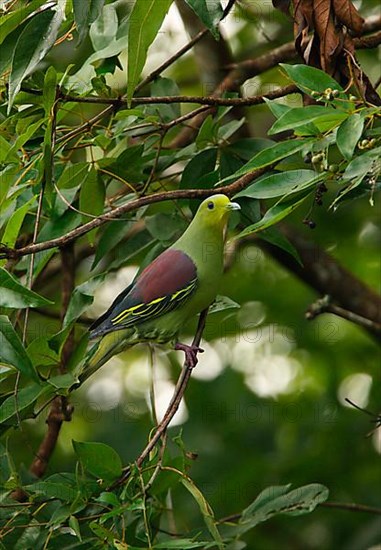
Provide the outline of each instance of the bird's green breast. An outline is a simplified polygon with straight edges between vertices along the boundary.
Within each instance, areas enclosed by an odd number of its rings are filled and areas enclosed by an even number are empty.
[[[223,233],[213,228],[205,228],[202,234],[193,235],[185,233],[174,245],[173,249],[180,250],[191,258],[197,268],[197,288],[186,303],[182,304],[179,308],[160,317],[139,325],[136,329],[140,339],[154,340],[164,342],[175,339],[181,328],[193,317],[209,306],[214,300],[217,294],[223,271]]]

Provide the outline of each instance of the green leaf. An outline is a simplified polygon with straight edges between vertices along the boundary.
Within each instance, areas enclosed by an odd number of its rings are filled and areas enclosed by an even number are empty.
[[[79,522],[77,518],[73,515],[71,515],[69,519],[68,525],[75,533],[77,537],[81,542],[82,540],[82,538],[80,530]]]
[[[90,217],[97,216],[103,212],[105,196],[105,187],[102,178],[96,169],[92,167],[87,174],[81,186],[80,195],[80,208],[81,212],[90,214]],[[89,221],[89,217],[84,214],[83,219],[84,222]]]
[[[148,231],[144,230],[134,235],[126,241],[119,244],[115,258],[108,267],[109,270],[113,270],[127,264],[134,257],[139,253],[141,253],[146,249],[154,244],[152,237]]]
[[[219,128],[217,133],[218,135],[218,140],[221,140],[227,142],[231,136],[233,136],[246,122],[246,120],[243,116],[243,118],[236,120],[232,120],[223,125]]]
[[[223,11],[219,0],[185,0],[188,5],[189,5],[199,18],[204,24],[211,32],[215,39],[218,40],[220,36],[218,29],[218,25],[223,15]]]
[[[291,110],[293,108],[288,105],[286,105],[275,100],[270,100],[266,98],[264,98],[264,100],[266,104],[269,108],[273,115],[278,119],[287,112]]]
[[[234,179],[251,171],[259,169],[277,162],[288,156],[289,156],[299,151],[308,145],[311,141],[306,139],[300,140],[294,139],[296,140],[291,140],[277,143],[267,148],[260,151],[248,162],[233,175],[220,181],[219,184],[226,183]]]
[[[279,248],[280,248],[291,255],[299,264],[299,265],[303,266],[301,259],[297,250],[285,236],[276,227],[272,227],[262,231],[261,232],[260,238]]]
[[[158,77],[151,85],[151,97],[170,96],[176,96],[180,95],[180,91],[176,82],[168,78]],[[158,115],[163,122],[168,122],[180,116],[181,114],[180,104],[174,103],[172,104],[159,104],[150,106],[146,109],[147,114]]]
[[[17,308],[37,307],[52,304],[53,302],[43,297],[24,286],[12,275],[2,267],[0,267],[0,287],[1,291],[0,298],[0,307]]]
[[[128,38],[128,71],[127,98],[129,103],[133,96],[135,88],[145,64],[148,50],[159,30],[173,0],[136,0],[130,16],[130,22]]]
[[[0,21],[0,45],[2,45],[7,36],[12,32],[16,30],[19,31],[20,26],[25,19],[46,2],[46,0],[34,0],[27,5],[28,6],[23,6],[19,9],[13,11],[5,15],[2,15]],[[2,53],[3,55],[3,48]]]
[[[156,544],[154,544],[153,549],[162,550],[189,550],[195,548],[207,548],[208,542],[202,542],[194,541],[190,539],[175,539],[167,539],[166,540]]]
[[[79,442],[73,440],[73,448],[83,466],[84,469],[96,477],[108,482],[112,481],[121,476],[122,472],[122,463],[120,458],[116,451],[109,446],[102,443],[94,442]]]
[[[3,163],[7,158],[12,148],[11,144],[0,134],[0,162]]]
[[[57,73],[54,67],[50,66],[47,71],[45,75],[44,81],[43,96],[43,102],[45,113],[48,117],[51,116],[51,111],[53,106],[56,99],[57,75]]]
[[[100,14],[97,18],[91,25],[89,34],[94,50],[99,51],[105,48],[114,41],[116,35],[118,30],[118,19],[114,4],[109,4],[104,6]]]
[[[144,150],[144,145],[140,144],[138,145],[130,146],[126,148],[119,154],[117,158],[111,159],[107,158],[101,159],[97,163],[100,169],[106,168],[108,172],[126,180],[127,183],[136,183],[143,180],[144,176],[143,177],[144,160],[142,157]]]
[[[380,165],[381,147],[378,147],[356,157],[348,164],[341,178],[341,182],[345,183],[350,182],[345,188],[340,190],[335,200],[331,203],[330,208],[335,208],[338,203],[342,202],[343,198],[358,187],[367,176],[374,178],[377,178],[380,172],[381,167]],[[370,185],[367,190],[371,191]],[[366,183],[369,180],[365,180]]]
[[[190,493],[193,497],[197,503],[206,525],[213,539],[217,544],[220,549],[224,548],[224,545],[216,524],[213,512],[208,502],[202,493],[189,477],[183,475],[181,478],[181,482],[184,486]]]
[[[39,398],[51,391],[50,386],[33,383],[23,388],[17,392],[17,396],[12,395],[3,402],[0,408],[0,423],[3,423],[14,417],[18,413],[22,417],[26,416],[19,413],[33,406]],[[14,421],[18,422],[17,416]]]
[[[0,66],[0,76],[4,75],[4,74],[9,68],[11,64],[16,46],[20,33],[22,30],[21,25],[20,28],[14,31],[6,37],[1,45]]]
[[[216,139],[217,135],[217,126],[212,116],[208,115],[203,122],[197,134],[196,143],[197,149],[203,149],[211,145],[215,144]]]
[[[307,190],[302,193],[302,197],[298,199],[292,198],[283,198],[279,201],[267,211],[262,219],[256,223],[245,228],[236,238],[242,238],[242,237],[265,229],[277,223],[293,212],[297,208],[304,202],[306,198],[310,195],[311,191]]]
[[[365,119],[360,113],[354,113],[341,124],[337,131],[336,140],[337,145],[341,153],[346,160],[351,160],[357,144],[363,132]]]
[[[13,247],[16,242],[18,236],[25,217],[29,211],[31,206],[35,201],[35,197],[32,197],[31,199],[16,210],[9,219],[5,228],[4,233],[1,239],[1,243],[9,247]]]
[[[78,380],[71,372],[67,372],[67,373],[51,377],[47,383],[57,390],[66,390],[57,392],[62,395],[65,395],[69,392],[65,391],[73,387],[78,381]]]
[[[17,153],[30,139],[39,129],[44,123],[44,118],[41,119],[32,124],[27,125],[27,126],[21,135],[19,135],[7,153],[5,160],[9,162],[12,160],[12,156],[16,157]]]
[[[76,187],[80,185],[85,179],[89,169],[89,164],[86,162],[79,162],[75,164],[71,164],[67,165],[58,180],[57,185],[59,189],[66,189]]]
[[[300,515],[312,512],[318,505],[327,500],[329,492],[327,488],[320,484],[314,483],[289,491],[290,485],[270,487],[264,490],[250,506],[244,510],[240,519],[238,526],[238,532],[242,534],[251,529],[261,522],[265,521],[278,514],[295,515]]]
[[[196,187],[203,187],[202,182],[203,178],[208,174],[214,171],[217,158],[217,148],[210,148],[202,151],[193,157],[188,163],[183,171],[181,179],[180,187],[186,189]]]
[[[173,241],[175,236],[180,234],[185,229],[186,225],[183,219],[172,214],[159,213],[150,216],[146,216],[145,221],[147,229],[153,237],[168,246]]]
[[[258,138],[243,138],[234,142],[228,146],[222,149],[230,151],[237,155],[241,159],[244,161],[249,161],[257,153],[262,150],[266,149],[274,144],[273,140],[268,139]]]
[[[78,493],[78,489],[70,485],[65,481],[65,482],[57,480],[57,476],[55,476],[55,481],[49,481],[48,479],[44,481],[39,481],[33,484],[27,485],[24,487],[27,492],[35,495],[43,497],[45,499],[58,499],[64,502],[70,503],[74,501]]]
[[[88,32],[89,26],[98,18],[100,14],[104,4],[104,0],[73,0],[73,6],[74,18],[79,36],[78,41],[78,45],[82,42],[86,36]]]
[[[44,365],[50,366],[57,365],[59,361],[59,357],[58,353],[49,346],[49,342],[46,336],[40,336],[35,339],[31,342],[27,348],[27,353],[33,364],[36,367]]]
[[[63,326],[65,328],[71,324],[75,320],[91,305],[94,299],[94,294],[96,289],[104,281],[105,274],[101,274],[92,278],[80,285],[76,287],[73,293],[64,319]]]
[[[355,179],[360,177],[362,179],[373,169],[374,163],[378,161],[381,154],[381,147],[378,147],[354,158],[347,166],[342,177],[345,180],[350,180]]]
[[[230,309],[238,309],[242,306],[236,302],[226,296],[217,295],[215,300],[211,305],[208,312],[209,314],[216,313]]]
[[[37,373],[32,364],[20,339],[9,320],[7,316],[1,315],[0,318],[0,334],[1,338],[0,355],[0,361],[6,365],[10,365],[29,378],[39,381]]]
[[[123,220],[117,220],[109,222],[101,235],[101,236],[97,244],[95,256],[91,269],[93,270],[99,262],[106,254],[110,253],[113,249],[127,235],[130,228],[132,224]]]
[[[324,179],[324,175],[318,173],[312,170],[292,170],[274,174],[262,176],[251,185],[234,196],[234,198],[247,197],[263,199],[281,196],[291,193],[297,192],[304,188],[315,184],[322,179]]]
[[[54,44],[63,18],[63,12],[59,6],[55,6],[50,9],[39,13],[33,17],[20,34],[13,57],[11,73],[9,79],[9,93],[8,112],[10,112],[15,97],[20,89],[22,81],[34,71],[37,66]]]
[[[287,74],[297,85],[302,91],[310,95],[312,91],[315,91],[323,93],[326,89],[331,88],[332,90],[336,89],[343,92],[343,89],[338,82],[322,70],[302,64],[290,65],[281,63],[280,66],[284,69]]]
[[[333,108],[316,105],[291,109],[283,114],[273,125],[269,130],[267,134],[272,135],[281,132],[298,128],[307,124],[313,121],[319,132],[327,131],[338,125],[342,120],[347,118],[348,114]]]

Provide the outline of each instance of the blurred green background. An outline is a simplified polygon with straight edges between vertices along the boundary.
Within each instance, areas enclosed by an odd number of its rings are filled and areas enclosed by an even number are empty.
[[[238,302],[242,308],[209,315],[204,337],[205,353],[201,356],[186,393],[185,401],[170,428],[170,439],[180,433],[188,451],[194,453],[190,475],[209,500],[218,519],[242,510],[267,486],[292,483],[294,487],[314,482],[325,484],[330,490],[330,501],[361,503],[381,508],[380,430],[367,436],[374,426],[370,417],[346,403],[345,397],[377,414],[380,406],[380,347],[361,327],[327,313],[310,322],[305,319],[305,310],[318,298],[315,292],[278,264],[253,242],[239,250],[236,260],[225,275],[221,293]],[[75,409],[72,421],[64,424],[48,473],[73,470],[76,460],[70,440],[105,442],[116,449],[125,463],[133,461],[145,444],[152,425],[149,402],[151,370],[147,346],[139,346],[114,358],[83,386],[72,399]],[[288,220],[299,232],[317,243],[368,285],[380,292],[380,249],[381,241],[380,200],[378,195],[373,208],[366,197],[342,206],[335,212],[316,206],[312,214],[317,227],[312,231],[301,222],[306,212],[297,212]],[[328,549],[360,550],[369,548],[381,541],[381,516],[320,507],[313,514],[297,518],[275,518],[246,535],[249,547],[261,550]],[[273,9],[269,2],[242,2],[222,28],[237,60],[254,57],[292,38],[292,22]],[[162,415],[171,396],[183,355],[158,349],[155,353],[154,379],[158,415]],[[130,281],[148,250],[133,256],[128,265],[110,275],[97,292],[89,317],[97,317]],[[184,30],[174,7],[150,53],[146,74],[185,42]],[[44,418],[25,422],[23,430],[12,435],[10,446],[18,462],[28,466],[45,431]],[[208,83],[200,84],[193,54],[188,54],[164,74],[176,80],[183,94],[204,93]],[[196,528],[200,521],[199,512],[184,489],[178,488],[173,495],[178,531]],[[67,64],[87,59],[92,47],[87,39],[79,49],[67,41],[49,55],[49,63],[62,70]],[[247,110],[253,137],[264,137],[274,119],[266,105]],[[250,93],[261,93],[286,81],[277,68],[246,83],[244,89]],[[364,69],[374,82],[379,77],[380,51],[372,50],[358,54]],[[31,312],[30,333],[53,333],[59,331],[59,322]],[[373,0],[358,2],[361,13],[367,17],[379,14],[379,3]],[[114,76],[106,76],[110,87],[124,89],[126,76],[124,70],[117,69]],[[44,294],[53,299],[58,296],[59,273],[53,280],[44,282]],[[93,108],[83,105],[76,107],[73,124],[91,115]],[[86,278],[93,257],[87,257],[78,268],[78,284]],[[195,323],[186,328],[185,340],[191,340]],[[293,105],[296,97],[291,96],[283,101]],[[78,337],[86,328],[78,326],[76,330]],[[173,454],[178,452],[175,443],[170,443]]]

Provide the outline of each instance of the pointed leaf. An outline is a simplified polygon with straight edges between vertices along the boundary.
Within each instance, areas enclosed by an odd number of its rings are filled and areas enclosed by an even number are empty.
[[[336,142],[339,149],[343,156],[347,160],[351,160],[356,146],[362,134],[365,120],[363,116],[359,113],[354,113],[341,124],[337,131],[336,138]]]
[[[17,29],[18,30],[23,21],[36,10],[46,2],[46,0],[32,0],[27,6],[23,6],[19,9],[13,11],[5,15],[2,14],[0,21],[0,45],[2,45],[6,37],[12,32]]]
[[[105,196],[105,187],[102,179],[99,173],[95,168],[91,168],[87,174],[82,184],[80,194],[80,210],[93,216],[96,216],[103,213]],[[84,222],[89,221],[89,217],[84,214],[83,219]]]
[[[337,81],[322,70],[302,64],[290,65],[281,63],[280,66],[285,70],[288,75],[297,85],[301,90],[309,94],[313,91],[315,91],[323,93],[327,88],[336,89],[343,92],[343,89]]]
[[[33,17],[20,34],[14,54],[9,82],[9,96],[8,113],[10,110],[16,95],[20,89],[23,79],[30,75],[54,44],[63,18],[63,12],[59,6],[54,6],[53,8],[39,13]]]
[[[17,279],[2,267],[0,267],[0,287],[1,291],[0,296],[0,306],[11,308],[21,308],[45,306],[54,303],[49,300],[32,291],[26,287],[19,283]]]
[[[136,0],[130,16],[130,22],[128,38],[128,71],[127,98],[129,102],[133,95],[135,88],[145,64],[148,50],[156,36],[173,0]]]
[[[288,253],[298,262],[300,266],[304,266],[298,252],[289,240],[276,227],[272,227],[262,231],[260,237],[264,240]]]
[[[258,222],[245,228],[236,238],[242,238],[242,237],[265,229],[277,223],[293,212],[297,208],[304,202],[306,198],[310,195],[311,191],[308,190],[303,193],[301,198],[297,199],[283,198],[268,210],[262,219]]]
[[[217,527],[213,512],[208,502],[203,494],[188,476],[183,475],[181,478],[181,482],[184,486],[190,493],[193,497],[197,503],[203,516],[206,525],[211,535],[219,548],[225,548],[220,534]]]
[[[74,18],[76,24],[79,37],[78,44],[80,44],[86,36],[88,32],[90,26],[98,17],[101,13],[104,4],[104,0],[73,0],[73,4]]]
[[[333,108],[316,105],[309,106],[291,109],[283,114],[273,125],[269,130],[268,133],[270,135],[289,130],[293,130],[304,126],[313,121],[319,131],[326,131],[332,128],[348,117],[348,114]]]
[[[63,326],[65,328],[71,324],[75,320],[91,305],[94,299],[94,295],[96,288],[104,281],[105,274],[101,274],[90,279],[84,283],[76,287],[73,293],[64,319]]]
[[[259,169],[277,162],[288,156],[289,156],[299,151],[310,144],[310,140],[306,139],[301,140],[295,139],[287,141],[280,142],[260,151],[248,162],[233,175],[223,179],[218,184],[226,183],[234,179],[251,171]]]
[[[1,240],[2,244],[12,248],[16,242],[18,236],[25,217],[29,210],[31,206],[35,201],[35,197],[32,197],[29,201],[24,204],[14,212],[8,221]]]
[[[39,381],[39,378],[36,371],[33,366],[20,339],[7,316],[1,315],[0,318],[0,338],[1,342],[0,351],[0,363],[14,367],[21,373],[30,378]]]
[[[0,424],[7,421],[15,416],[15,422],[19,422],[16,414],[21,418],[25,417],[25,414],[21,414],[23,410],[27,409],[36,403],[37,399],[50,392],[51,388],[47,385],[42,385],[34,383],[23,388],[17,392],[17,396],[12,395],[3,402],[0,408]]]
[[[257,498],[242,514],[237,530],[241,534],[253,528],[259,523],[265,521],[278,514],[295,515],[300,515],[312,512],[318,505],[327,499],[329,493],[327,488],[320,484],[314,483],[289,491],[289,485],[276,487],[270,487],[264,490]]]
[[[122,473],[122,463],[120,458],[116,451],[109,446],[102,443],[94,442],[79,442],[73,440],[73,448],[84,468],[86,470],[96,477],[106,481],[111,481],[119,477]]]
[[[188,5],[189,5],[199,18],[204,24],[211,32],[215,39],[218,40],[220,36],[218,29],[218,25],[223,15],[223,11],[219,0],[185,0]]]
[[[251,185],[237,194],[234,198],[244,197],[248,197],[260,199],[270,198],[280,196],[299,191],[303,188],[316,184],[316,182],[324,178],[323,174],[319,174],[312,170],[302,170],[292,170],[263,176],[257,180]]]

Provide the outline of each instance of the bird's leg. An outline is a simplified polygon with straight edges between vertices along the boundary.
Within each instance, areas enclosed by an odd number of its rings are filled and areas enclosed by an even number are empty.
[[[199,353],[203,353],[204,351],[203,349],[197,346],[184,344],[179,342],[178,341],[175,345],[174,349],[177,350],[183,351],[185,354],[185,359],[186,365],[190,368],[194,368],[197,364],[198,360],[197,355]]]

